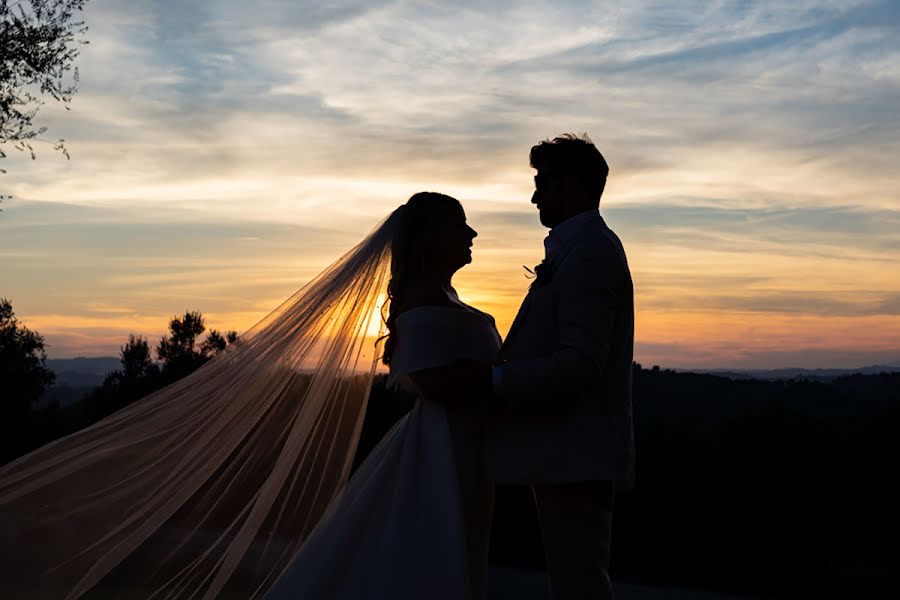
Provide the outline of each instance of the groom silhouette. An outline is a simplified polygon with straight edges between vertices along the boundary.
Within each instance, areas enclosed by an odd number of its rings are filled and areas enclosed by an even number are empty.
[[[532,202],[538,207],[541,223],[551,231],[544,243],[546,254],[506,338],[491,374],[493,392],[485,437],[487,476],[498,483],[531,485],[540,521],[551,591],[554,600],[613,597],[608,572],[614,491],[632,486],[634,457],[632,416],[633,286],[622,244],[598,212],[608,173],[607,162],[589,139],[568,134],[532,147],[529,162],[537,171]],[[477,376],[486,387],[487,373]]]

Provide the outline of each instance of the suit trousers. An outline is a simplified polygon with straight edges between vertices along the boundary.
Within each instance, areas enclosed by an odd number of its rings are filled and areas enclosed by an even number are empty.
[[[611,599],[613,595],[608,571],[610,556],[611,527],[614,491],[612,481],[586,481],[574,483],[532,486],[533,493],[540,522],[552,599],[557,600],[590,600]]]

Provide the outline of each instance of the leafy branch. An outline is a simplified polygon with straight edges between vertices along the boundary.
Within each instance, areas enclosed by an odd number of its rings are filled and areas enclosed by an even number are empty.
[[[18,151],[26,152],[35,160],[36,154],[33,144],[39,142],[52,144],[53,148],[69,158],[64,139],[53,141],[42,139],[48,127],[35,125],[35,119],[46,96],[62,103],[67,110],[79,83],[78,70],[74,63],[79,54],[80,45],[89,43],[81,37],[88,29],[84,22],[73,20],[75,14],[81,12],[87,0],[21,0],[11,3],[7,0],[0,0],[0,159],[8,157],[2,146],[9,144]]]

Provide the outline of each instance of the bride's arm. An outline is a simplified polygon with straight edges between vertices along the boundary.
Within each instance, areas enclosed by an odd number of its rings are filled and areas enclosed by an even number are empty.
[[[460,361],[451,365],[420,370],[407,375],[421,394],[430,399],[446,404],[468,404],[477,403],[481,390],[489,389],[489,381],[482,382],[483,385],[472,385],[473,376],[480,376],[484,374],[490,374],[490,370],[483,364],[472,361]]]
[[[449,388],[452,386],[452,379],[449,374],[450,367],[445,366],[421,370],[407,375],[407,376],[421,395],[440,402],[444,403],[449,400],[450,396]]]

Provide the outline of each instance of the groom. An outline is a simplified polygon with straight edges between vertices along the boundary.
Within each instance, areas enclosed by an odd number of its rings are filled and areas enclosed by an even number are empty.
[[[631,395],[633,340],[633,286],[623,247],[598,211],[608,172],[606,160],[588,138],[565,135],[532,147],[530,163],[537,171],[532,202],[538,208],[541,223],[551,231],[544,241],[546,253],[500,352],[500,363],[492,369],[492,412],[486,435],[487,476],[497,483],[524,484],[531,486],[540,521],[551,591],[554,600],[612,598],[612,591],[608,573],[613,494],[632,485],[634,462]]]

